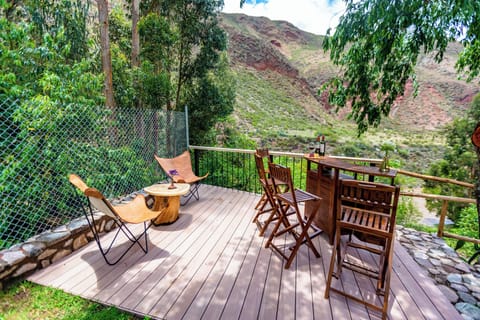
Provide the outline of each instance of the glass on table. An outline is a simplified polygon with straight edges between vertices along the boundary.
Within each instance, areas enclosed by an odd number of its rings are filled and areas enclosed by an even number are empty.
[[[315,145],[312,141],[311,143],[309,143],[308,147],[310,151],[309,153],[309,157],[314,157],[315,149]]]

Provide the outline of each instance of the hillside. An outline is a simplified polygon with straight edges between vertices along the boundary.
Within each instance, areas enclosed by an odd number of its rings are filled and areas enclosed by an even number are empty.
[[[341,110],[338,114],[326,102],[325,97],[320,97],[317,93],[322,83],[338,71],[321,47],[323,37],[302,31],[291,24],[283,21],[273,21],[263,17],[252,17],[240,14],[221,14],[221,24],[228,34],[229,44],[228,52],[231,65],[237,76],[237,100],[234,116],[235,127],[258,144],[290,151],[304,151],[307,142],[320,132],[327,135],[332,153],[350,155],[376,156],[378,145],[385,139],[396,141],[398,146],[404,149],[407,159],[424,158],[423,168],[428,162],[441,156],[444,142],[438,132],[445,125],[451,122],[454,117],[463,115],[468,108],[473,97],[480,89],[477,83],[468,84],[457,78],[454,67],[460,44],[452,44],[448,49],[442,64],[436,64],[431,57],[425,56],[420,59],[417,68],[417,79],[419,83],[419,95],[414,99],[411,83],[407,88],[405,96],[400,98],[387,119],[382,123],[381,127],[370,131],[364,136],[357,138],[354,123],[345,118],[349,110]],[[425,146],[427,146],[429,154],[425,156]]]

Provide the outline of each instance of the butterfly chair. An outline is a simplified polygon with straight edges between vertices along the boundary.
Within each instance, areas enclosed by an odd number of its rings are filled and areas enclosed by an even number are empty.
[[[120,261],[136,243],[146,254],[148,250],[147,230],[151,227],[151,220],[157,217],[160,212],[151,210],[147,207],[144,195],[138,195],[129,203],[114,206],[105,198],[101,192],[94,188],[88,187],[84,181],[78,176],[74,174],[70,174],[69,181],[83,193],[88,198],[88,211],[82,206],[84,213],[97,244],[103,257],[108,265],[114,265]],[[114,223],[118,227],[114,236],[110,243],[106,242],[106,246],[101,242],[100,231],[95,223],[94,215],[102,213],[113,219]],[[114,258],[120,253],[111,251],[116,240],[120,234],[125,235],[129,241],[128,245],[120,256]],[[126,224],[138,224],[143,222],[143,232],[136,236],[132,232]],[[144,237],[144,245],[139,241]]]
[[[400,187],[377,183],[354,180],[340,180],[337,192],[337,202],[335,238],[326,285],[325,298],[328,298],[331,290],[371,308],[382,312],[382,318],[386,319],[387,314],[393,253],[396,213]],[[381,306],[365,299],[361,296],[352,294],[346,290],[332,287],[332,277],[341,278],[342,267],[376,279],[376,294],[384,297]],[[369,253],[378,258],[377,265],[365,260]],[[341,250],[341,245],[342,235],[347,237],[343,257]],[[334,270],[336,261],[336,272]],[[368,298],[369,294],[364,296]]]
[[[321,199],[317,196],[301,190],[294,187],[290,169],[274,163],[269,163],[269,171],[273,187],[276,204],[275,208],[279,217],[277,222],[266,244],[266,248],[270,247],[274,250],[287,261],[285,269],[289,268],[299,249],[302,244],[306,244],[312,251],[316,257],[320,257],[319,253],[312,242],[312,238],[319,234],[321,231],[314,228],[312,224],[315,214],[310,215],[306,220],[302,212],[299,210],[299,204],[311,201],[315,203],[313,212],[316,213]],[[285,248],[284,246],[274,243],[273,239],[286,233],[291,234],[296,242],[292,248]],[[293,211],[296,217],[296,221],[292,223],[288,217],[288,211]],[[308,232],[312,229],[313,233]],[[289,256],[286,252],[290,252]],[[283,227],[280,231],[281,225]]]
[[[197,200],[199,200],[199,195],[198,190],[200,186],[201,181],[208,177],[208,173],[203,176],[196,176],[192,169],[192,165],[191,161],[190,152],[187,150],[175,158],[163,158],[153,155],[167,176],[169,176],[174,182],[179,183],[186,183],[190,184],[190,192],[183,196],[184,199],[181,204],[183,205],[187,204],[189,200],[193,197]]]

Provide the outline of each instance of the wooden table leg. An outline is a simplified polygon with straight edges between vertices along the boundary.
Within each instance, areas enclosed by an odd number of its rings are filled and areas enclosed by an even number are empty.
[[[165,224],[169,224],[174,222],[178,219],[180,204],[180,196],[173,196],[167,197],[159,196],[155,196],[154,206],[153,210],[162,212],[152,221],[155,226]]]

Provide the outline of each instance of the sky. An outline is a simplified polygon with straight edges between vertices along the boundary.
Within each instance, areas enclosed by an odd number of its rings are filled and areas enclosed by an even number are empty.
[[[284,20],[293,24],[297,27],[305,31],[320,35],[325,35],[328,28],[334,28],[338,24],[338,20],[344,11],[345,6],[343,0],[247,0],[241,9],[240,6],[240,0],[224,0],[224,5],[223,12],[230,13],[243,13],[250,16],[263,16],[273,20]]]

